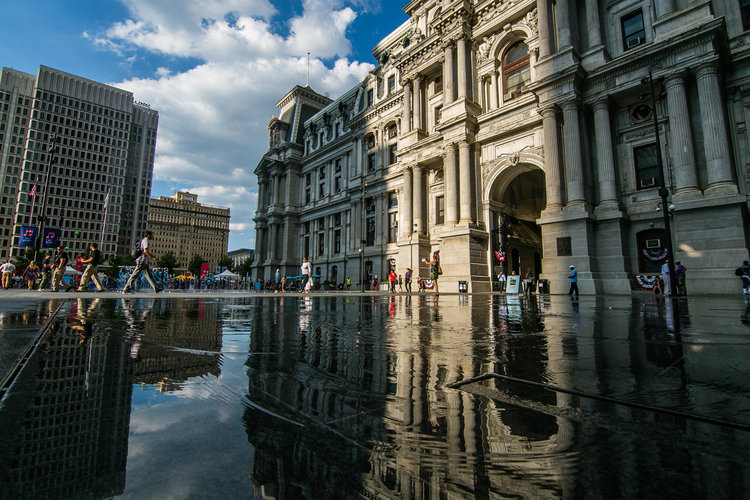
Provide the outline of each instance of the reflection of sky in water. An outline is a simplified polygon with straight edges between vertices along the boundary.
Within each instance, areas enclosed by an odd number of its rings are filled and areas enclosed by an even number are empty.
[[[682,497],[705,497],[709,483],[717,496],[750,496],[737,478],[750,476],[750,433],[496,378],[451,389],[448,384],[492,373],[508,377],[750,425],[749,331],[743,301],[700,299],[677,308],[661,298],[599,298],[474,296],[286,297],[276,296],[232,300],[198,299],[72,301],[48,347],[39,352],[8,406],[0,411],[0,438],[12,443],[30,439],[15,416],[26,412],[27,428],[49,425],[44,409],[33,409],[32,391],[54,390],[54,382],[35,380],[34,373],[54,373],[54,366],[89,366],[91,383],[85,389],[74,374],[67,390],[85,421],[126,419],[122,441],[106,442],[97,456],[127,454],[125,486],[109,495],[127,498],[260,498],[261,491],[276,498],[429,497],[472,498],[478,496],[650,498],[667,492]],[[121,394],[128,407],[109,408],[109,394]],[[102,435],[83,435],[75,439],[102,441]]]

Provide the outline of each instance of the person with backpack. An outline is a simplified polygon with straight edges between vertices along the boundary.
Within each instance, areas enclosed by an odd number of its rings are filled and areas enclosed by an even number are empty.
[[[123,288],[122,293],[129,293],[132,287],[137,284],[137,280],[141,273],[144,273],[147,280],[156,293],[162,292],[161,288],[157,286],[149,265],[150,260],[157,260],[155,256],[149,251],[149,243],[153,236],[152,231],[146,231],[143,238],[139,243],[135,250],[136,258],[136,267]]]
[[[750,295],[750,264],[746,259],[741,266],[735,270],[735,275],[740,277],[742,281],[743,294]]]

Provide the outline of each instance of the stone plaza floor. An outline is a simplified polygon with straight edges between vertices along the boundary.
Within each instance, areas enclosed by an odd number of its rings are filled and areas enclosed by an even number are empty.
[[[333,293],[308,295],[233,293],[43,294],[0,291],[0,498],[277,499],[670,498],[750,498],[750,296],[668,298],[649,296],[538,296]]]

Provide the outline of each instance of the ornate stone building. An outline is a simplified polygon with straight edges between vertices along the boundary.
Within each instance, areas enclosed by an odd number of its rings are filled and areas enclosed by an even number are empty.
[[[552,293],[566,291],[568,265],[577,265],[582,292],[629,293],[634,276],[657,274],[667,253],[659,186],[661,157],[676,258],[686,266],[689,292],[736,292],[738,283],[731,270],[748,257],[747,194],[750,159],[746,124],[750,114],[749,32],[750,8],[745,1],[632,0],[484,1],[413,0],[404,9],[411,18],[372,49],[379,64],[362,83],[332,102],[308,88],[296,87],[278,104],[282,114],[268,125],[272,144],[256,169],[260,192],[256,223],[257,276],[269,277],[277,266],[294,275],[303,255],[309,257],[322,279],[341,282],[347,277],[385,276],[392,265],[402,275],[408,267],[424,277],[428,272],[421,259],[440,249],[444,291],[457,290],[457,281],[468,281],[468,291],[490,290],[492,276],[502,269],[549,278]]]

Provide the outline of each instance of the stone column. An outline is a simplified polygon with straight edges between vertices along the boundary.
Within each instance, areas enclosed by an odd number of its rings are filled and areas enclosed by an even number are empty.
[[[453,102],[453,95],[454,83],[453,79],[454,71],[453,42],[450,42],[445,45],[444,52],[445,57],[443,65],[443,104],[446,105]]]
[[[558,29],[557,37],[558,43],[558,48],[562,49],[571,45],[571,27],[569,1],[567,0],[558,0],[556,8]]]
[[[424,187],[422,171],[422,167],[418,164],[413,166],[413,218],[416,232],[424,233],[424,224],[423,205]]]
[[[552,38],[550,34],[550,7],[549,0],[538,0],[537,3],[539,40],[539,57],[542,58],[549,56],[552,52]]]
[[[581,145],[580,127],[579,120],[579,104],[578,100],[574,99],[563,103],[564,134],[565,142],[565,157],[566,161],[565,168],[567,184],[567,204],[585,202]]]
[[[660,18],[667,14],[672,13],[675,9],[674,0],[656,0],[656,10],[657,18]]]
[[[401,131],[403,135],[411,131],[411,81],[406,80],[403,86],[403,113],[401,119]]]
[[[460,222],[465,223],[469,223],[473,222],[472,213],[472,194],[471,171],[471,153],[470,144],[466,141],[459,142],[459,183],[460,205]]]
[[[414,92],[413,93],[413,98],[414,128],[418,130],[423,130],[422,109],[421,84],[421,78],[418,74],[413,81]]]
[[[445,225],[455,225],[458,221],[458,205],[459,193],[458,186],[457,163],[456,157],[457,153],[456,148],[454,144],[450,144],[444,147],[445,164],[444,165],[444,182],[445,204]]]
[[[696,72],[701,119],[703,126],[703,136],[707,167],[708,189],[713,189],[723,185],[731,188],[733,192],[737,192],[732,173],[732,159],[727,138],[727,128],[724,116],[724,112],[717,72],[718,70],[717,63],[708,63],[699,67]]]
[[[589,49],[591,49],[602,45],[602,40],[600,22],[598,3],[598,0],[586,0],[586,6],[585,4],[586,11],[587,29],[589,36]]]
[[[402,227],[401,234],[404,235],[409,235],[414,231],[413,222],[413,208],[412,204],[413,200],[413,175],[410,167],[405,167],[403,170],[403,189],[401,193],[400,210],[402,219],[401,222]]]
[[[491,76],[490,99],[490,109],[497,109],[499,105],[498,99],[499,91],[498,69],[494,68]]]
[[[279,201],[279,192],[280,178],[280,174],[276,172],[275,171],[272,178],[273,188],[273,204],[276,205]]]
[[[667,96],[668,114],[670,122],[670,139],[672,164],[676,189],[676,194],[699,193],[691,129],[685,85],[685,73],[679,73],[666,78],[665,85]]]
[[[467,98],[468,77],[467,76],[467,42],[463,36],[457,40],[457,56],[456,60],[457,66],[457,99]]]
[[[546,200],[546,209],[553,210],[560,210],[562,207],[560,164],[559,141],[558,135],[559,131],[558,121],[559,117],[559,110],[555,105],[551,105],[542,109],[540,113],[543,119],[544,160],[545,164]]]
[[[270,223],[270,239],[268,247],[268,258],[269,260],[278,258],[276,246],[278,239],[277,235],[278,229],[278,224],[274,223]]]
[[[615,175],[615,167],[613,153],[613,146],[611,132],[611,128],[608,99],[604,99],[595,103],[594,107],[595,133],[597,158],[598,162],[597,169],[599,180],[599,204],[613,203],[617,203],[617,193]]]

